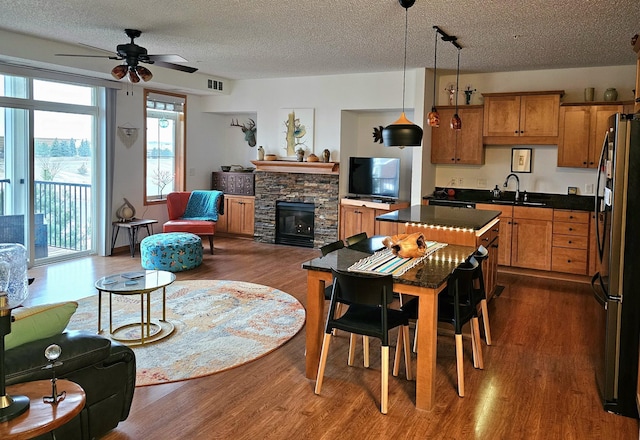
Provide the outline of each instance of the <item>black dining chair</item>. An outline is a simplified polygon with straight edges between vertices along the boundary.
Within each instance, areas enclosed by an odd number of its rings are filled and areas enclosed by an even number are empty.
[[[366,232],[362,232],[346,238],[347,246],[350,246],[368,238],[368,236]]]
[[[476,302],[479,303],[485,336],[485,342],[489,347],[491,344],[491,337],[488,311],[485,287],[483,270],[482,266],[484,261],[487,260],[489,254],[487,249],[482,245],[474,252],[473,256],[478,263],[478,267],[475,269],[473,277],[473,284]]]
[[[471,331],[473,362],[475,368],[484,369],[480,340],[477,307],[473,285],[474,275],[479,263],[472,256],[466,261],[459,265],[452,273],[447,281],[447,287],[438,295],[438,322],[450,323],[454,328],[458,390],[459,397],[464,397],[464,380],[463,347],[462,327],[469,322]],[[418,319],[418,298],[414,298],[404,304],[401,309],[409,319]],[[396,358],[400,355],[396,349]],[[393,373],[397,375],[395,367]]]
[[[323,257],[334,251],[344,248],[344,241],[340,240],[333,242],[320,247],[320,250]],[[332,289],[332,285],[330,284],[325,287],[324,294],[325,300],[330,300],[331,296]],[[342,304],[338,304],[337,309],[337,313],[340,314],[342,309]],[[336,332],[334,330],[333,335],[335,336]]]
[[[354,334],[364,335],[381,339],[381,390],[380,407],[383,414],[387,414],[388,406],[389,348],[389,330],[398,327],[398,346],[404,347],[406,373],[407,379],[411,381],[411,361],[408,343],[408,319],[402,311],[388,308],[393,300],[393,277],[389,275],[369,275],[336,270],[332,268],[333,280],[333,287],[329,311],[325,328],[315,389],[315,394],[320,394],[323,382],[326,363],[333,329],[339,329]],[[342,316],[337,316],[336,309],[338,303],[344,303],[349,305],[347,310]]]

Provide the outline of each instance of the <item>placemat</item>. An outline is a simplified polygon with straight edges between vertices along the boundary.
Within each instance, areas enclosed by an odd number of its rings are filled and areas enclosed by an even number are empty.
[[[401,258],[394,255],[390,249],[384,249],[376,252],[370,256],[360,260],[348,268],[348,271],[370,273],[392,274],[393,276],[398,277],[402,275],[440,248],[447,246],[447,244],[433,241],[426,241],[427,251],[425,255],[417,258]]]

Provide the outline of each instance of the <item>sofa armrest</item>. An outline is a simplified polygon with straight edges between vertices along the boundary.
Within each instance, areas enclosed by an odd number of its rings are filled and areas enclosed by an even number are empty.
[[[47,379],[51,378],[51,371],[41,369],[49,363],[44,355],[44,351],[50,344],[57,344],[61,347],[62,352],[59,360],[63,362],[62,366],[56,367],[56,376],[63,377],[70,372],[107,360],[111,353],[111,341],[98,335],[84,332],[68,332],[51,337],[27,343],[11,349],[5,352],[6,380],[7,385],[29,381]]]

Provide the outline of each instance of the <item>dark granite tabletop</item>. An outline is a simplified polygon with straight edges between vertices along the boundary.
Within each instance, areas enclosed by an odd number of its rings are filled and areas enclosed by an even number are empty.
[[[416,223],[440,226],[454,227],[479,230],[501,214],[500,211],[479,210],[441,206],[415,205],[411,207],[395,211],[376,217],[376,220],[385,221],[407,223]]]
[[[436,251],[423,261],[400,277],[396,278],[396,282],[436,289],[442,285],[457,266],[469,257],[475,251],[474,247],[454,245],[449,245]],[[316,258],[302,264],[302,269],[330,272],[332,267],[338,270],[346,270],[360,259],[368,257],[371,253],[359,251],[351,248],[342,248],[323,257]]]

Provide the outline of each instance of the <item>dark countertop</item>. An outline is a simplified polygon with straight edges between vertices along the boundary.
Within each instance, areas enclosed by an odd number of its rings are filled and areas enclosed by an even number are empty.
[[[590,211],[594,211],[594,196],[569,195],[540,193],[527,192],[529,202],[540,203],[537,207]],[[515,195],[515,191],[506,191],[502,192],[500,199],[493,199],[492,190],[455,189],[455,196],[451,197],[438,196],[438,197],[431,195],[422,197],[426,200],[436,199],[441,202],[447,203],[448,202],[452,203],[460,202],[498,204],[498,205],[531,206],[533,205],[514,204]],[[435,193],[439,195],[443,193],[444,188],[437,187]],[[520,195],[521,202],[523,197],[523,191]]]
[[[475,251],[474,247],[454,245],[449,245],[436,251],[421,263],[394,280],[400,283],[436,289],[446,281],[455,268],[466,259]],[[361,259],[370,256],[370,253],[358,251],[350,248],[342,248],[323,257],[313,259],[302,264],[302,269],[330,272],[332,267],[338,270],[346,270],[352,265]]]
[[[479,230],[501,214],[501,211],[479,210],[472,210],[463,208],[440,206],[414,205],[410,207],[395,211],[376,217],[376,220],[383,221],[406,223],[414,223]]]

